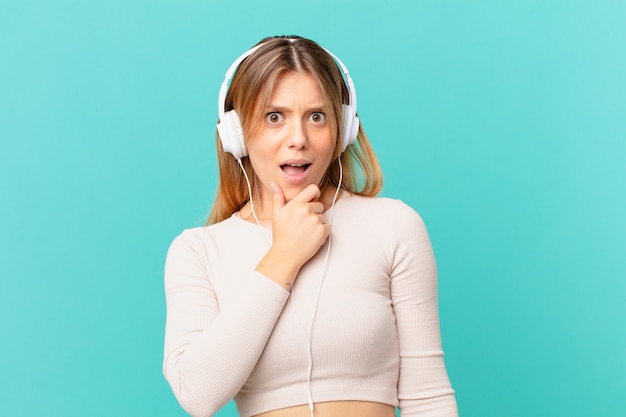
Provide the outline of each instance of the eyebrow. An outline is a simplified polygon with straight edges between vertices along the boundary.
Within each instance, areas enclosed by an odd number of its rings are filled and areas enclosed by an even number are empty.
[[[265,107],[265,111],[280,112],[288,112],[292,111],[290,107],[277,105],[273,105],[270,103],[266,106]],[[326,111],[325,106],[321,105],[316,105],[318,106],[311,106],[307,108],[307,111],[315,111],[324,112]]]

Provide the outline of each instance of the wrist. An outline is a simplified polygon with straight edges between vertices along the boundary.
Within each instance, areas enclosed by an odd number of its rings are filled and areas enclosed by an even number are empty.
[[[270,250],[261,260],[256,267],[255,270],[275,282],[290,292],[301,266],[293,263],[290,258],[292,257],[277,254],[270,249]]]

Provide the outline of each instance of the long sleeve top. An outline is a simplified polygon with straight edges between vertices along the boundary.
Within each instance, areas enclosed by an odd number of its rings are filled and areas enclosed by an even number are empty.
[[[333,216],[329,257],[324,267],[328,242],[300,270],[289,301],[290,293],[254,269],[271,245],[259,226],[241,219],[237,214],[217,224],[186,230],[173,241],[168,252],[165,269],[165,285],[167,313],[163,370],[177,399],[186,411],[194,416],[212,416],[233,397],[241,417],[252,416],[263,412],[307,403],[308,351],[306,329],[311,328],[312,372],[310,385],[314,402],[349,400],[375,401],[400,407],[401,416],[454,417],[458,415],[455,398],[444,365],[438,317],[436,265],[428,234],[420,216],[399,200],[344,195],[336,204]],[[265,234],[271,236],[271,230],[265,229]],[[323,278],[318,302],[318,289]]]

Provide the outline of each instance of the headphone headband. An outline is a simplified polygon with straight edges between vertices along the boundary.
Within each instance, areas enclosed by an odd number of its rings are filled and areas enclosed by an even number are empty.
[[[255,46],[242,54],[233,62],[226,72],[224,80],[221,85],[218,97],[218,113],[221,120],[225,112],[225,102],[227,91],[228,91],[229,83],[234,75],[234,74],[243,60],[252,54],[262,46],[264,45],[264,43]]]

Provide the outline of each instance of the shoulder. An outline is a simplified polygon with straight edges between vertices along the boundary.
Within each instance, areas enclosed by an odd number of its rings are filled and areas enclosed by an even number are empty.
[[[425,225],[420,215],[411,207],[399,199],[380,197],[366,197],[351,195],[345,195],[337,202],[337,211],[333,216],[332,225],[337,234],[347,234],[355,240],[361,239],[368,242],[376,241],[378,245],[386,245],[391,248],[403,243],[418,241],[424,242],[429,240]]]
[[[170,251],[178,249],[189,250],[199,252],[204,252],[209,248],[215,246],[218,241],[222,243],[228,240],[229,236],[234,236],[237,232],[238,224],[232,217],[221,222],[212,225],[189,228],[182,231],[179,235],[175,237],[170,245]]]
[[[342,209],[351,215],[364,216],[371,216],[370,218],[387,218],[393,223],[401,223],[406,221],[423,223],[420,215],[411,207],[401,200],[387,197],[366,197],[348,194],[340,198]]]

